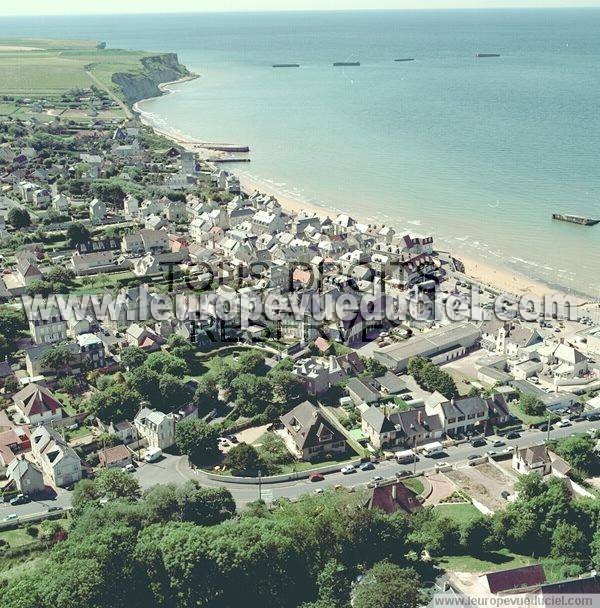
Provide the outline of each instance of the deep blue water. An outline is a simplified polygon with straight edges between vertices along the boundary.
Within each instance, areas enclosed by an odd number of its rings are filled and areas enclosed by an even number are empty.
[[[378,222],[386,221],[417,232],[433,232],[440,246],[514,268],[524,273],[597,296],[600,292],[600,227],[588,228],[551,221],[551,212],[560,211],[600,217],[600,170],[597,162],[600,139],[600,9],[547,10],[214,14],[23,19],[4,19],[4,29],[15,35],[91,38],[107,41],[111,47],[178,52],[181,60],[203,77],[178,88],[178,93],[143,104],[159,123],[203,140],[250,144],[252,163],[242,169],[283,190],[316,203],[350,211]],[[300,62],[301,69],[273,70],[271,63]],[[360,60],[358,68],[332,68],[333,61]],[[477,52],[501,53],[499,59],[474,59]],[[413,63],[394,63],[396,57],[415,57]]]

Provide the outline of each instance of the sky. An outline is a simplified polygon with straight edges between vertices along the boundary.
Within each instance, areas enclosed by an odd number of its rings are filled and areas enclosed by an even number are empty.
[[[0,16],[19,15],[146,13],[198,12],[205,11],[252,11],[275,10],[318,10],[389,9],[479,8],[555,7],[600,7],[600,0],[21,0],[17,2],[6,0],[0,0]]]

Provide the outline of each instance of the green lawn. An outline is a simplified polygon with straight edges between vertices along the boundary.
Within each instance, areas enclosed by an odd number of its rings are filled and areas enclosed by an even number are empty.
[[[420,478],[416,477],[412,478],[409,478],[401,481],[403,484],[412,490],[417,494],[421,494],[424,490],[424,486]]]
[[[548,415],[546,414],[542,416],[532,416],[527,414],[523,412],[518,403],[514,404],[510,402],[509,407],[510,413],[516,417],[520,420],[526,425],[538,425],[548,421]],[[557,420],[560,418],[555,415],[551,415],[550,419],[552,422]]]
[[[527,556],[517,555],[505,549],[495,552],[490,552],[485,554],[480,557],[476,557],[465,555],[449,556],[440,558],[439,563],[445,570],[461,572],[484,572],[496,570],[503,570],[525,566],[538,562]]]
[[[475,508],[471,503],[460,503],[456,504],[446,503],[435,505],[434,509],[439,515],[447,517],[462,525],[480,517],[481,516],[481,512]]]
[[[190,365],[190,372],[187,379],[198,379],[213,369],[219,360],[225,363],[235,364],[236,360],[235,353],[241,353],[250,349],[240,346],[232,346],[230,350],[219,352],[213,354],[200,351],[196,352],[192,358],[188,360]]]
[[[8,542],[10,548],[14,548],[34,542],[36,538],[31,536],[26,532],[25,528],[16,528],[16,529],[4,531],[0,532],[0,539],[4,540]]]

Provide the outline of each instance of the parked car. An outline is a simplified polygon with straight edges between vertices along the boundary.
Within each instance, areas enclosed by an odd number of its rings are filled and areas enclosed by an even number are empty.
[[[314,490],[315,494],[321,494],[323,493],[323,489],[321,488],[317,488]]]
[[[369,462],[364,462],[366,463],[361,464],[359,468],[363,471],[374,470],[375,467],[373,463]]]
[[[478,437],[479,438],[475,438],[470,442],[473,447],[481,447],[486,445],[486,442],[484,438]]]
[[[473,460],[480,458],[480,455],[472,454],[468,456],[467,459],[468,460],[470,461]]]
[[[556,423],[556,427],[559,428],[565,428],[571,426],[571,421],[569,420],[570,419],[564,418],[562,419]]]
[[[310,482],[319,482],[324,480],[325,479],[323,475],[319,473],[311,473],[308,478]]]
[[[501,447],[505,445],[506,445],[504,441],[500,440],[497,440],[492,443],[493,447]]]
[[[341,473],[345,475],[353,473],[357,472],[356,471],[356,469],[353,465],[349,465],[342,468],[341,469]]]
[[[47,510],[48,513],[59,511],[61,510],[61,507],[55,506],[49,506]]]
[[[383,477],[379,475],[376,475],[374,476],[370,479],[374,482],[382,481],[383,479]]]
[[[395,474],[396,478],[402,478],[410,475],[411,474],[410,471],[406,470],[401,470],[403,471],[400,471]]]
[[[135,467],[133,464],[129,463],[122,468],[123,471],[126,472],[131,473],[136,471]]]
[[[24,504],[31,502],[31,499],[22,493],[10,499],[10,501],[9,501],[12,506],[16,506]]]
[[[511,440],[520,438],[520,433],[519,433],[516,431],[510,431],[506,436],[507,439]]]
[[[9,521],[18,519],[18,515],[13,513],[14,514],[10,514],[4,518],[4,521]]]
[[[508,500],[508,499],[510,496],[510,492],[503,490],[500,495],[503,499]]]

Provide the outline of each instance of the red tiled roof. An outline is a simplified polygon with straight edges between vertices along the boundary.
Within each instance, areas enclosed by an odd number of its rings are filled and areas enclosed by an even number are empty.
[[[410,514],[414,513],[422,508],[421,502],[417,499],[416,494],[401,482],[374,488],[371,500],[369,505],[371,509],[377,508],[388,514],[394,513],[401,509]]]
[[[499,593],[513,589],[533,587],[540,585],[546,582],[546,578],[543,566],[538,564],[496,572],[488,573],[486,576],[491,593]]]

